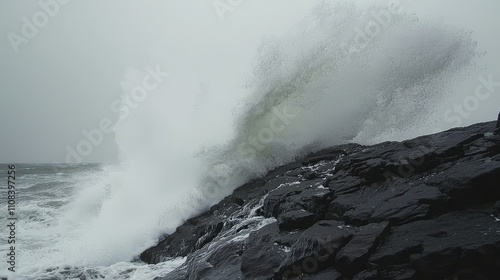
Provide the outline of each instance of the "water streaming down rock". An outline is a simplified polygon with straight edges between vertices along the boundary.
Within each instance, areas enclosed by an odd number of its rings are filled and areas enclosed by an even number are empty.
[[[243,199],[233,198],[229,201],[221,202],[221,204],[230,207],[226,208],[220,206],[214,207],[206,214],[194,219],[190,219],[186,225],[177,229],[178,235],[171,235],[175,238],[166,238],[162,243],[162,247],[161,251],[166,253],[161,255],[160,251],[153,249],[141,254],[141,257],[152,263],[157,263],[177,257],[186,255],[196,250],[200,253],[188,259],[181,271],[190,271],[191,277],[199,278],[206,269],[210,268],[213,264],[219,260],[224,260],[229,256],[237,254],[236,249],[242,246],[250,233],[256,231],[269,224],[277,221],[272,217],[266,217],[258,214],[263,206],[266,195],[245,202]],[[230,273],[225,276],[221,275],[219,277],[231,277]],[[198,225],[205,225],[208,227],[200,226]],[[232,206],[238,205],[239,207]]]

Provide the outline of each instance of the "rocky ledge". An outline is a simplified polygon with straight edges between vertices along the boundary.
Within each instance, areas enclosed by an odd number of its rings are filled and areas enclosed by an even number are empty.
[[[143,252],[140,257],[144,262],[157,263],[176,257],[187,257],[184,264],[164,277],[164,279],[312,279],[316,280],[345,279],[498,279],[500,272],[500,165],[500,135],[495,133],[496,122],[489,122],[451,130],[402,142],[385,142],[373,146],[343,145],[322,151],[272,171],[266,176],[243,185],[206,213],[189,220],[174,233],[164,238],[158,245]]]

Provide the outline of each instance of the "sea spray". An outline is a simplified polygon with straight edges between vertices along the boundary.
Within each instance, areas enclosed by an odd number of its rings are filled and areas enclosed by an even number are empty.
[[[288,32],[279,36],[265,36],[256,55],[253,75],[239,91],[211,92],[209,97],[200,98],[198,80],[176,79],[175,70],[162,65],[172,74],[167,81],[125,117],[121,118],[115,129],[115,138],[120,151],[121,164],[117,167],[108,168],[91,182],[82,185],[79,192],[60,218],[60,239],[50,248],[34,249],[32,254],[45,261],[42,266],[107,266],[134,259],[145,249],[154,244],[162,234],[171,233],[186,220],[209,208],[242,184],[300,156],[329,146],[352,141],[363,143],[386,140],[388,136],[411,137],[424,131],[417,124],[427,124],[440,100],[451,93],[461,79],[474,71],[477,54],[470,33],[435,22],[422,20],[403,12],[386,14],[387,5],[358,8],[353,4],[331,5],[322,3],[306,18]],[[377,31],[369,24],[378,18],[384,18],[383,24],[379,22]],[[217,71],[216,62],[210,69]]]

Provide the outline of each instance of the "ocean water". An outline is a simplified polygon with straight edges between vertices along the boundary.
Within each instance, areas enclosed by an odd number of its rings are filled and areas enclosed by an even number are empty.
[[[267,171],[308,153],[333,145],[349,142],[369,144],[387,140],[399,140],[431,132],[437,128],[432,120],[443,111],[438,105],[478,71],[477,60],[480,56],[470,32],[445,25],[439,21],[420,19],[415,15],[402,12],[388,13],[386,5],[358,8],[353,4],[331,6],[324,3],[312,10],[309,16],[280,36],[264,36],[256,55],[252,73],[247,80],[247,85],[236,92],[220,92],[208,97],[190,86],[191,81],[179,81],[178,96],[156,95],[144,101],[137,111],[122,117],[115,129],[116,143],[120,150],[120,163],[115,165],[81,164],[18,164],[17,168],[18,256],[16,279],[149,279],[165,275],[186,260],[181,258],[168,260],[158,265],[146,265],[136,258],[143,250],[155,244],[161,236],[172,232],[187,219],[206,210],[249,179],[264,175]],[[0,237],[1,252],[7,251],[4,228]],[[6,202],[1,202],[0,212],[7,213]],[[383,20],[377,24],[373,14],[382,15]],[[6,165],[1,165],[1,174],[6,174]],[[5,215],[1,215],[0,224],[6,224]],[[5,182],[0,182],[1,190],[5,189]]]
[[[99,164],[16,164],[16,215],[17,219],[16,224],[16,276],[6,270],[6,266],[2,264],[2,273],[10,279],[103,279],[152,279],[157,276],[163,276],[184,262],[183,258],[173,259],[159,265],[152,266],[133,259],[114,263],[107,262],[98,254],[106,254],[105,247],[92,247],[100,243],[104,244],[110,240],[97,241],[100,237],[99,229],[93,236],[83,235],[91,220],[96,218],[107,192],[106,186],[102,186],[104,170],[108,168]],[[7,225],[7,202],[2,195],[0,224]],[[0,239],[2,253],[8,251],[7,230],[3,230]],[[8,166],[1,163],[0,168],[1,174],[7,174]],[[2,183],[2,189],[6,189]]]

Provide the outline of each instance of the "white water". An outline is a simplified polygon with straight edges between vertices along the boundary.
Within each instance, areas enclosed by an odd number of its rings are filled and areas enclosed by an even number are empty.
[[[357,29],[366,27],[373,18],[372,11],[386,10],[387,6],[358,9],[351,5],[341,5],[335,8],[319,6],[287,33],[279,36],[266,36],[257,52],[252,76],[246,79],[246,86],[227,92],[201,92],[196,85],[200,80],[177,80],[172,77],[162,89],[176,94],[152,94],[129,116],[121,119],[116,129],[116,141],[121,153],[121,164],[78,179],[64,206],[51,212],[51,224],[35,226],[28,224],[23,237],[40,243],[20,252],[19,275],[35,278],[44,276],[61,277],[64,267],[94,269],[111,278],[128,269],[137,269],[135,274],[127,275],[134,279],[145,279],[164,274],[184,260],[178,260],[159,266],[148,266],[130,262],[142,251],[155,243],[161,234],[172,232],[187,219],[215,204],[247,180],[306,153],[344,142],[371,143],[389,139],[402,139],[433,131],[433,117],[442,114],[436,106],[471,77],[475,77],[477,54],[475,44],[468,32],[433,21],[420,19],[403,13],[391,14],[391,20],[366,42],[356,41]],[[276,117],[274,110],[288,110],[290,117],[285,121]],[[55,268],[55,272],[45,273],[46,268]],[[216,72],[218,61],[210,67]]]

